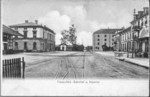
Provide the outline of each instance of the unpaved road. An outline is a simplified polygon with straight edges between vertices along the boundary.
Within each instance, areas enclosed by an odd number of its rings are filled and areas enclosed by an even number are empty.
[[[87,52],[74,52],[74,53],[62,55],[57,55],[53,54],[53,55],[46,53],[48,54],[43,55],[43,54],[34,56],[34,54],[30,55],[36,57],[36,56],[40,56],[44,57],[45,55],[46,59],[42,58],[43,59],[37,62],[29,63],[26,64],[25,75],[26,78],[43,78],[62,79],[78,79],[95,78],[99,78],[97,79],[103,78],[107,78],[105,79],[112,78],[126,79],[131,78],[148,78],[149,76],[149,69],[128,63],[124,62],[118,60],[113,57],[109,56],[104,56],[100,54],[93,53]],[[51,58],[47,58],[48,56]]]

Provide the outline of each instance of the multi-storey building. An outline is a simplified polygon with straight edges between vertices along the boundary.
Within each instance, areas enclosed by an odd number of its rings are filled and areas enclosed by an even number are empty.
[[[24,37],[23,38],[19,37],[17,37],[15,38],[14,47],[13,49],[17,50],[30,51],[51,51],[55,50],[55,35],[54,31],[49,28],[45,26],[40,25],[36,19],[34,24],[34,22],[28,22],[28,20],[25,20],[25,23],[18,24],[9,26],[16,31],[19,31],[17,32],[24,35]]]
[[[131,29],[131,27],[129,27],[119,32],[120,38],[120,44],[121,42],[120,50],[122,51],[126,51],[131,52],[132,50],[132,43],[133,39]]]
[[[138,52],[145,56],[148,56],[148,52],[149,40],[149,9],[148,7],[144,7],[143,10],[144,11],[138,11],[137,15],[134,9],[134,19],[135,20],[131,21],[131,29],[133,33],[133,52],[137,53]]]
[[[3,26],[3,53],[6,54],[4,53],[9,53],[10,51],[8,50],[13,50],[13,44],[14,38],[15,36],[19,36],[22,37],[23,35],[12,29],[4,25]]]
[[[114,35],[113,34],[114,38],[114,44],[113,49],[117,51],[121,51],[121,37],[120,32],[122,31],[116,31]]]
[[[119,31],[121,29],[101,29],[93,33],[93,50],[96,51],[102,51],[103,50],[102,46],[105,45],[108,47],[113,47],[114,43],[114,37],[113,37],[116,31]]]

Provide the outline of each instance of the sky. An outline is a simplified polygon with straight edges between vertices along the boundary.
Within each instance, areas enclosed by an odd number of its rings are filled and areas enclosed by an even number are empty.
[[[63,30],[67,30],[73,23],[75,26],[77,31],[76,36],[77,34],[77,43],[80,44],[84,44],[84,46],[88,46],[92,45],[92,33],[100,29],[107,28],[120,28],[125,27],[125,28],[130,26],[130,23],[133,19],[133,11],[134,7],[137,11],[143,10],[143,7],[147,7],[150,5],[149,4],[148,0],[2,0],[2,20],[3,24],[7,25],[7,26],[20,23],[24,23],[25,20],[29,20],[29,22],[33,22],[38,19],[38,23],[41,24],[45,25],[51,29],[56,33],[56,38],[55,36],[56,41],[56,45],[61,43],[60,41],[61,35],[61,31]]]

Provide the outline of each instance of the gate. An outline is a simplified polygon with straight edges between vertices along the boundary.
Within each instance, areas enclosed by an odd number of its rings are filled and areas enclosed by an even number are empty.
[[[24,78],[24,73],[25,75],[24,71],[25,73],[25,65],[24,56],[21,61],[21,58],[7,59],[3,60],[3,78]]]

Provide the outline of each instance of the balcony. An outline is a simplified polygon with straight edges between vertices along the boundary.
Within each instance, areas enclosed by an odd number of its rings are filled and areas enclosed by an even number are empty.
[[[133,26],[133,30],[136,31],[140,31],[142,28],[143,27],[137,26]]]

